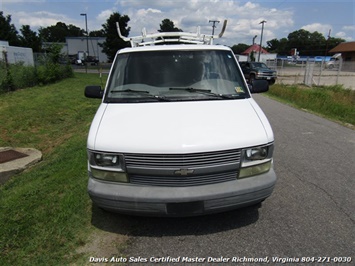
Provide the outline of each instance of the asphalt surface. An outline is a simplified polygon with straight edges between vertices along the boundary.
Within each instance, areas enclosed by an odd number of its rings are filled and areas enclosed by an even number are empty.
[[[274,158],[275,170],[279,179],[273,195],[259,206],[246,208],[230,212],[200,217],[180,218],[157,218],[135,217],[105,213],[95,209],[92,224],[103,230],[117,234],[127,235],[130,239],[128,245],[121,251],[127,261],[136,261],[125,265],[263,265],[355,265],[355,131],[306,112],[300,111],[257,94],[254,97],[267,115],[273,128],[276,140]],[[342,261],[351,257],[352,262],[337,264],[340,256]],[[284,264],[274,262],[276,257],[283,259]],[[260,261],[258,263],[244,262],[248,260]],[[155,263],[151,261],[163,260],[167,262]],[[173,259],[179,259],[179,263],[173,263]],[[182,263],[183,259],[191,262]],[[200,263],[193,260],[204,260]],[[207,262],[213,258],[215,262]],[[290,263],[292,259],[297,263]]]

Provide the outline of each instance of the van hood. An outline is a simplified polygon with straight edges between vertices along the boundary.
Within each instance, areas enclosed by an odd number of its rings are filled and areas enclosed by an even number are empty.
[[[88,148],[93,150],[111,152],[134,153],[190,153],[241,148],[265,144],[273,141],[273,135],[270,125],[262,111],[252,98],[237,100],[179,102],[167,102],[110,104],[102,103],[92,123],[88,139]]]

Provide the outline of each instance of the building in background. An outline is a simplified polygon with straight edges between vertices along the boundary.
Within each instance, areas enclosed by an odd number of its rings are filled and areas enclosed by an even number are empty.
[[[34,66],[34,61],[33,52],[32,48],[18,47],[9,45],[8,41],[0,41],[0,60],[5,61],[8,63],[13,64],[18,63],[22,63],[29,66]]]
[[[355,62],[355,42],[345,42],[341,43],[329,51],[329,53],[341,53],[344,62],[345,61],[351,61]]]
[[[101,63],[104,63],[108,61],[107,55],[106,54],[102,52],[102,47],[99,45],[105,42],[106,38],[102,37],[66,37],[66,42],[64,47],[63,48],[63,52],[67,54],[70,57],[77,56],[76,60],[77,59],[82,60],[88,56],[93,57]],[[89,49],[89,51],[87,51],[87,46]]]

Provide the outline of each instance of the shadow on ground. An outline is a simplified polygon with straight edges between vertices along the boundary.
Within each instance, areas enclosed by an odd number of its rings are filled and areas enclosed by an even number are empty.
[[[144,217],[124,215],[105,211],[93,205],[92,210],[92,224],[99,229],[104,231],[129,236],[146,236],[153,237],[170,236],[193,235],[205,235],[218,232],[232,230],[238,228],[247,226],[256,222],[259,217],[259,212],[258,210],[261,206],[261,204],[256,205],[232,211],[216,214],[201,216],[181,218],[151,217]]]

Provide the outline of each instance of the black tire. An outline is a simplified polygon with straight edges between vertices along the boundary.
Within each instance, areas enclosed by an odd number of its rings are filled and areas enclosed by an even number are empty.
[[[269,85],[271,85],[275,84],[276,80],[274,79],[272,79],[268,81],[269,83]]]

